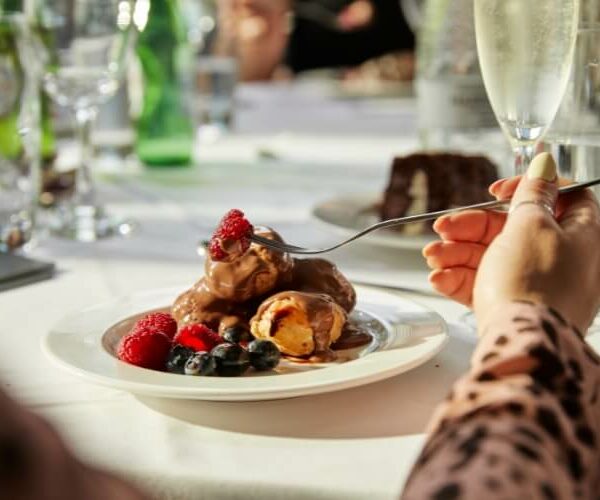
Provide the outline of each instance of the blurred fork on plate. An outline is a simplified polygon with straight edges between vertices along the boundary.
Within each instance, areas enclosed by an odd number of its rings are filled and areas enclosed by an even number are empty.
[[[486,202],[443,210],[387,220],[374,224],[362,230],[353,236],[339,243],[324,249],[311,249],[292,245],[272,240],[256,235],[252,235],[251,241],[262,246],[278,251],[292,254],[315,255],[327,253],[342,247],[363,237],[376,230],[413,223],[436,219],[442,216],[468,210],[483,209],[488,210],[504,207],[510,203],[511,199],[505,199]],[[566,194],[600,184],[600,177],[586,182],[573,184],[559,188],[559,194]]]

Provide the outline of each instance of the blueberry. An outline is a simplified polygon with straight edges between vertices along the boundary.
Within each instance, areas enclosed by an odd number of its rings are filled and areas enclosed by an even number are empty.
[[[216,364],[215,360],[208,352],[196,352],[190,357],[185,365],[184,371],[186,375],[192,375],[209,376],[215,374]]]
[[[216,360],[216,371],[217,375],[226,377],[241,376],[249,367],[249,359],[248,352],[238,344],[225,343],[217,346],[211,351],[211,356]]]
[[[225,328],[221,335],[226,342],[234,344],[242,342],[249,342],[253,340],[253,336],[247,328],[242,325],[238,324],[230,327]]]
[[[166,366],[166,370],[171,373],[184,374],[184,369],[185,365],[189,358],[193,355],[195,351],[189,348],[182,345],[177,344],[172,347],[169,352],[167,357]]]
[[[273,342],[266,340],[255,340],[249,344],[248,349],[250,363],[255,370],[262,371],[271,370],[278,366],[281,358],[281,354],[278,348]]]

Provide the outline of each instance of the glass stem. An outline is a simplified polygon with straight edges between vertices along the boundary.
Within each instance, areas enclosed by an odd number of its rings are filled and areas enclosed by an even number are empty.
[[[75,116],[77,124],[77,133],[80,143],[81,152],[80,165],[76,174],[74,200],[74,204],[81,206],[95,206],[95,190],[91,170],[91,161],[93,156],[93,152],[91,140],[91,128],[97,113],[96,107],[89,107],[75,109]]]
[[[535,149],[533,144],[519,145],[515,150],[515,174],[520,175],[524,174],[529,166],[535,155]]]

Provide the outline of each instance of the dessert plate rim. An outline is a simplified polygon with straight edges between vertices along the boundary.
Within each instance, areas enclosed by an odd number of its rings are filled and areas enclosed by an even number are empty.
[[[448,327],[440,315],[426,307],[387,291],[373,287],[357,286],[358,310],[375,317],[388,331],[390,338],[387,347],[351,361],[297,373],[258,377],[225,378],[213,377],[192,377],[155,371],[132,366],[118,360],[104,349],[102,340],[107,329],[128,316],[146,311],[172,301],[186,286],[153,290],[125,296],[72,313],[64,317],[42,337],[42,351],[58,366],[76,376],[93,383],[137,394],[165,398],[219,401],[252,401],[281,399],[329,392],[356,387],[389,378],[421,365],[441,351],[448,338]],[[401,342],[403,335],[409,340]]]
[[[319,202],[311,210],[312,217],[320,223],[334,230],[341,236],[349,237],[372,223],[380,221],[374,217],[370,221],[361,224],[359,217],[364,217],[368,214],[373,216],[372,207],[381,201],[382,195],[377,193],[369,192],[340,195]],[[420,250],[429,243],[436,239],[436,235],[408,235],[390,230],[379,230],[368,235],[357,241],[381,246],[412,250]]]

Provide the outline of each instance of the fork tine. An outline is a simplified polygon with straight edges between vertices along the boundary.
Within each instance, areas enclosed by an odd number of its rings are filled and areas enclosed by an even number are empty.
[[[322,252],[320,251],[315,251],[300,247],[283,243],[273,240],[262,237],[254,234],[250,238],[250,240],[260,245],[277,251],[284,252],[300,254],[317,254]]]
[[[286,252],[287,246],[279,242],[258,236],[254,234],[250,238],[251,241],[259,245],[275,250]]]

